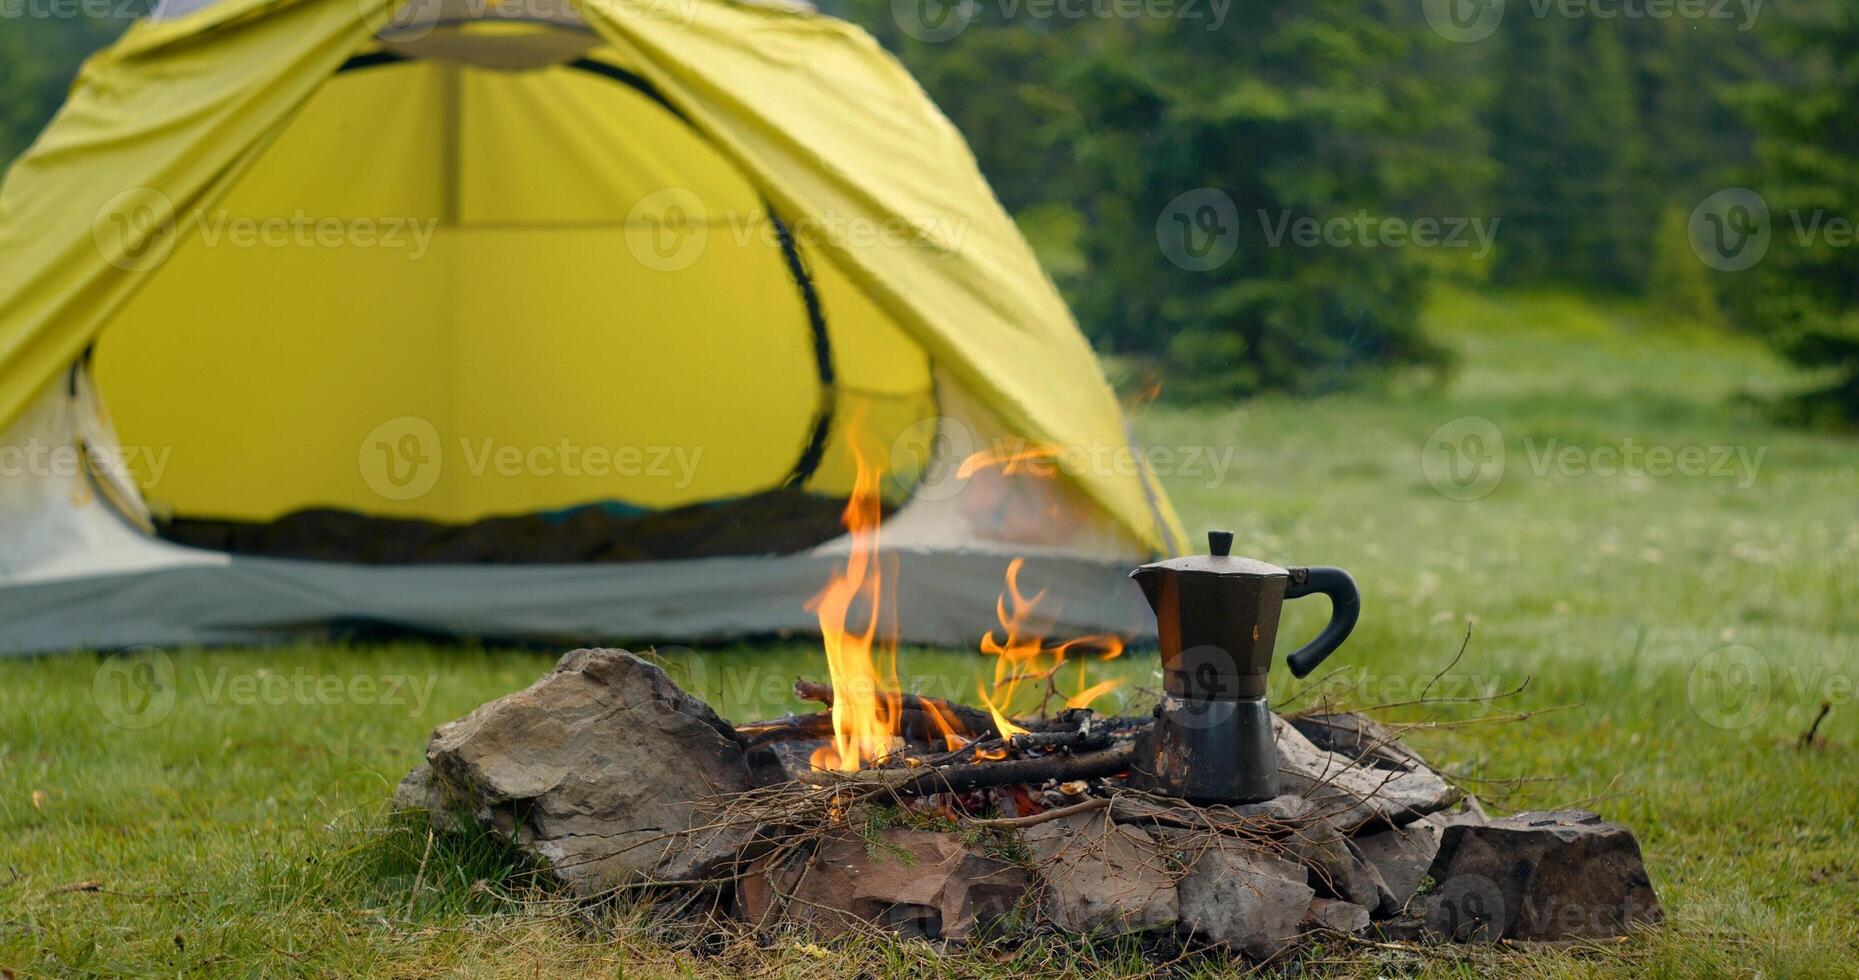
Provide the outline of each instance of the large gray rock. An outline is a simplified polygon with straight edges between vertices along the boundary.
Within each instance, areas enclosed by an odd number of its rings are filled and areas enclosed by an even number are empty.
[[[1310,882],[1320,895],[1342,899],[1385,915],[1394,915],[1401,905],[1377,869],[1357,847],[1354,841],[1342,835],[1327,820],[1316,820],[1298,828],[1288,840],[1292,854],[1309,868]]]
[[[1429,871],[1438,887],[1415,903],[1431,933],[1458,941],[1539,940],[1624,936],[1633,927],[1661,922],[1662,910],[1643,864],[1640,849],[1631,832],[1583,810],[1524,813],[1495,819],[1486,824],[1456,823],[1444,828],[1438,853]]]
[[[755,863],[738,883],[739,908],[744,918],[758,927],[776,924],[803,925],[814,934],[831,938],[871,926],[916,939],[971,939],[977,931],[1009,915],[1027,891],[1026,871],[975,849],[953,833],[889,829],[870,840],[849,832],[826,838],[811,852],[794,855],[778,863],[765,859]]]
[[[1355,837],[1353,841],[1358,851],[1376,870],[1389,892],[1394,906],[1386,914],[1391,914],[1406,906],[1425,878],[1439,849],[1441,835],[1450,821],[1444,814],[1432,814],[1401,827],[1389,828]]]
[[[1342,833],[1351,834],[1374,821],[1395,827],[1454,805],[1464,794],[1415,759],[1387,757],[1357,758],[1320,748],[1284,718],[1273,716],[1279,758],[1281,791],[1306,798],[1312,803],[1317,814],[1326,818]]]
[[[712,877],[733,860],[748,834],[747,828],[714,828],[717,798],[751,786],[742,741],[709,707],[678,688],[661,669],[623,650],[584,649],[566,654],[551,672],[528,688],[484,705],[465,717],[435,729],[426,752],[430,770],[411,773],[396,795],[402,803],[429,809],[442,821],[473,822],[528,854],[578,896],[595,896],[623,886],[649,882],[694,881]]]
[[[1319,897],[1313,899],[1301,923],[1306,931],[1325,931],[1346,935],[1355,935],[1367,931],[1371,924],[1370,910],[1352,902]]]
[[[1102,814],[1076,814],[1023,829],[1020,836],[1030,851],[1039,887],[1039,903],[1042,916],[1055,927],[1071,932],[1109,936],[1172,926],[1180,916],[1176,885],[1163,847],[1144,828],[1112,822]]]
[[[1351,842],[1362,857],[1375,868],[1390,891],[1397,911],[1409,903],[1426,877],[1439,850],[1442,836],[1446,828],[1455,824],[1486,824],[1490,819],[1476,797],[1466,796],[1458,810],[1430,814],[1404,826],[1389,828],[1371,824],[1361,829]]]
[[[1203,942],[1224,945],[1258,959],[1269,959],[1295,940],[1315,893],[1307,882],[1307,869],[1301,864],[1238,839],[1218,838],[1195,832],[1168,832],[1164,837],[1174,848],[1174,859],[1185,870],[1177,885],[1180,914],[1179,930]]]

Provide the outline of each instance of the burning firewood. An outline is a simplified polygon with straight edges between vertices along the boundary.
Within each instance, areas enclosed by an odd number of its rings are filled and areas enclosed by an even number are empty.
[[[851,773],[828,771],[803,773],[800,781],[817,786],[841,786],[849,784],[880,785],[901,796],[918,796],[941,792],[960,792],[989,787],[1019,785],[1037,786],[1051,780],[1066,781],[1112,776],[1128,770],[1133,754],[1133,743],[1125,742],[1107,749],[1078,755],[1055,753],[1029,758],[954,764],[944,766],[865,770]]]
[[[936,698],[908,693],[897,694],[899,706],[905,713],[938,714],[955,729],[954,734],[972,738],[989,735],[997,736],[1001,734],[992,717],[986,711]],[[793,692],[798,699],[830,706],[834,704],[835,692],[832,684],[796,679]]]

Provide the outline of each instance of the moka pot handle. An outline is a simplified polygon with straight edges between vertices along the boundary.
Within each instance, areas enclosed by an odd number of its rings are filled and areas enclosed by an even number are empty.
[[[1357,623],[1360,609],[1359,593],[1352,577],[1340,568],[1328,566],[1289,567],[1290,576],[1285,595],[1286,600],[1322,593],[1331,599],[1332,613],[1329,622],[1316,638],[1290,655],[1286,660],[1294,676],[1301,678],[1308,675],[1346,640]]]

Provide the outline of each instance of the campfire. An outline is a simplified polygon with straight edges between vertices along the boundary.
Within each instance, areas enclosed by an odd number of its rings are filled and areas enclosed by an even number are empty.
[[[434,731],[426,761],[403,782],[397,799],[454,831],[490,834],[516,848],[572,895],[591,902],[638,890],[675,898],[677,909],[735,916],[745,929],[800,928],[822,937],[874,930],[952,942],[1019,929],[1100,937],[1136,933],[1262,959],[1291,955],[1308,936],[1372,937],[1375,945],[1621,936],[1662,917],[1631,832],[1580,810],[1495,816],[1401,742],[1402,729],[1332,707],[1280,716],[1264,700],[1282,601],[1319,593],[1330,596],[1333,617],[1319,636],[1287,658],[1301,678],[1347,639],[1358,609],[1354,581],[1338,568],[1286,568],[1230,555],[1231,534],[1211,534],[1209,553],[1147,564],[1132,574],[1157,613],[1163,683],[1153,712],[1133,717],[1102,714],[1094,707],[1117,683],[1092,677],[1092,665],[1125,653],[1119,636],[1050,637],[1044,593],[1025,584],[1023,560],[1006,561],[995,628],[975,640],[993,668],[969,705],[900,689],[894,575],[882,549],[881,474],[868,447],[854,444],[855,486],[843,514],[851,548],[811,605],[821,630],[825,679],[797,679],[793,696],[820,710],[734,725],[676,686],[659,666],[622,650],[575,650],[538,682]],[[962,471],[1019,466],[1037,453],[972,456]]]
[[[847,771],[922,763],[927,743],[938,742],[952,758],[969,748],[974,761],[1001,761],[1031,745],[1011,741],[1033,731],[1008,718],[1024,686],[1042,687],[1049,705],[1063,674],[1070,674],[1075,688],[1062,699],[1066,709],[1084,709],[1119,686],[1113,679],[1089,684],[1085,656],[1107,661],[1124,653],[1124,639],[1113,635],[1090,635],[1049,644],[1039,627],[1043,592],[1026,595],[1018,584],[1025,560],[1017,558],[1007,562],[1003,589],[997,607],[1001,636],[991,631],[979,639],[978,651],[995,659],[993,683],[976,691],[985,714],[944,701],[904,694],[897,681],[896,577],[883,569],[881,473],[855,419],[851,447],[855,470],[854,489],[841,516],[851,544],[846,561],[809,606],[818,618],[830,685],[796,684],[796,697],[829,706],[829,718],[788,719],[767,723],[769,738],[790,731],[816,732],[828,724],[831,739],[813,750],[808,762],[817,770]],[[1008,454],[982,451],[964,460],[956,473],[961,480],[989,467],[1016,476],[1024,464],[1046,455],[1037,449]]]

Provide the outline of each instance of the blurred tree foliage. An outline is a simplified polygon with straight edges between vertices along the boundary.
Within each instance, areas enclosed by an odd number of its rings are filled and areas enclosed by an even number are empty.
[[[1147,359],[1165,369],[1166,392],[1191,398],[1236,396],[1272,389],[1312,392],[1354,379],[1370,366],[1440,363],[1416,322],[1425,284],[1435,275],[1642,295],[1687,315],[1714,316],[1713,271],[1671,241],[1669,211],[1685,213],[1750,159],[1752,133],[1724,94],[1767,69],[1757,33],[1736,17],[1569,17],[1541,4],[1513,0],[1496,34],[1475,43],[1455,43],[1431,28],[1416,0],[1233,5],[1216,31],[1211,17],[1044,17],[1029,2],[973,2],[960,35],[927,43],[897,0],[832,0],[831,9],[865,25],[904,60],[972,141],[980,161],[1101,349]],[[1495,247],[1376,247],[1358,237],[1308,248],[1271,233],[1283,219],[1352,220],[1357,218],[1496,220]],[[1180,267],[1158,247],[1158,227],[1178,194],[1214,187],[1232,198],[1238,226],[1233,258],[1205,272]]]
[[[1746,183],[1761,194],[1769,213],[1770,239],[1767,254],[1747,270],[1729,276],[1728,305],[1742,324],[1765,337],[1781,354],[1806,367],[1828,369],[1834,376],[1828,385],[1799,399],[1795,406],[1808,421],[1847,421],[1859,419],[1859,245],[1853,224],[1859,221],[1859,2],[1841,0],[1801,9],[1779,28],[1777,42],[1786,57],[1785,70],[1741,89],[1734,100],[1757,131],[1755,166],[1745,175]]]
[[[67,12],[67,8],[21,3],[5,7],[23,14],[0,22],[0,160],[9,161],[28,146],[63,102],[80,64],[91,53],[110,43],[146,5],[123,5],[121,18],[50,16],[55,12]]]
[[[1693,249],[1689,234],[1689,214],[1679,207],[1667,207],[1660,219],[1653,244],[1653,252],[1645,295],[1657,307],[1675,315],[1710,325],[1721,325],[1724,319],[1712,277],[1717,273],[1703,263]]]
[[[985,3],[959,37],[936,44],[914,41],[897,25],[891,0],[852,0],[847,15],[869,26],[906,61],[970,140],[1006,206],[1017,215],[1099,349],[1148,359],[1166,371],[1165,395],[1225,398],[1273,388],[1309,391],[1332,387],[1370,365],[1440,363],[1443,357],[1418,328],[1418,313],[1429,265],[1406,250],[1352,239],[1348,245],[1300,245],[1288,230],[1293,221],[1472,214],[1490,170],[1477,117],[1482,100],[1472,66],[1482,52],[1453,45],[1426,28],[1417,4],[1321,0],[1294,5],[1234,5],[1214,30],[1215,11],[1203,5],[1200,19],[1012,17]],[[1159,241],[1176,219],[1227,242],[1232,256],[1208,269],[1174,262]],[[1203,208],[1207,193],[1170,205],[1200,188],[1226,195],[1232,206],[1218,215]],[[1442,84],[1438,73],[1456,64],[1469,83]]]

